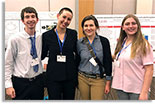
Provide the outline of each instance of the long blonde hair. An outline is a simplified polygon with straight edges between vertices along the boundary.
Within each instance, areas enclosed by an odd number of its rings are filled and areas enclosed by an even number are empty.
[[[124,40],[127,36],[126,32],[122,29],[122,25],[123,26],[125,21],[127,20],[125,19],[132,18],[136,21],[136,22],[138,26],[137,32],[135,34],[134,40],[132,41],[131,52],[130,58],[134,58],[138,52],[139,55],[139,53],[143,55],[141,56],[146,56],[147,50],[147,46],[150,52],[150,45],[147,40],[146,40],[142,34],[141,30],[141,26],[139,20],[136,16],[132,14],[128,14],[123,20],[121,26],[120,34],[115,50],[114,55],[116,56],[121,49],[122,49],[122,45]]]

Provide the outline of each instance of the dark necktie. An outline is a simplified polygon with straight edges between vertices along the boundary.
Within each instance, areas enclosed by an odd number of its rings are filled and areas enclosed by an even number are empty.
[[[33,58],[33,59],[37,58],[37,53],[35,43],[35,38],[34,37],[30,37],[31,43],[31,55]],[[33,70],[36,72],[38,72],[38,69],[39,65],[38,64],[33,66]]]

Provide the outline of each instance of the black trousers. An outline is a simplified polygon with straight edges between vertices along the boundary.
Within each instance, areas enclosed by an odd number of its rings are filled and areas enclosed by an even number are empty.
[[[35,78],[28,79],[26,78],[21,78],[13,76],[12,78],[13,86],[15,90],[16,96],[13,100],[43,100],[44,96],[44,81],[43,76],[41,73],[40,75],[35,77]]]
[[[77,84],[76,82],[78,81],[74,80],[66,80],[64,81],[52,81],[51,83],[51,81],[47,84],[47,88],[49,97],[49,100],[74,100],[75,94],[75,89]]]

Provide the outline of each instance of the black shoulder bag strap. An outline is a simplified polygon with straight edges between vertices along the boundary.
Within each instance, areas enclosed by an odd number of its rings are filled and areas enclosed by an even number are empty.
[[[102,64],[98,58],[98,56],[97,58],[93,50],[88,41],[87,37],[84,37],[83,39],[85,44],[86,44],[91,55],[95,60],[99,66],[100,74],[100,78],[104,78],[103,77],[104,74],[102,68],[103,70],[103,65]]]

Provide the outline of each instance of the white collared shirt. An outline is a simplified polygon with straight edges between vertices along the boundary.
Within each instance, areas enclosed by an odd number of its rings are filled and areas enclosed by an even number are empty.
[[[12,75],[19,77],[26,78],[31,78],[40,74],[43,72],[43,69],[41,61],[41,55],[42,43],[42,39],[41,34],[40,34],[36,32],[36,45],[37,53],[39,61],[39,69],[37,73],[33,71],[33,67],[31,65],[32,57],[30,53],[31,46],[30,35],[24,31],[23,32],[17,33],[17,34],[10,37],[9,39],[7,48],[5,54],[5,88],[12,87],[12,81],[11,79]]]

